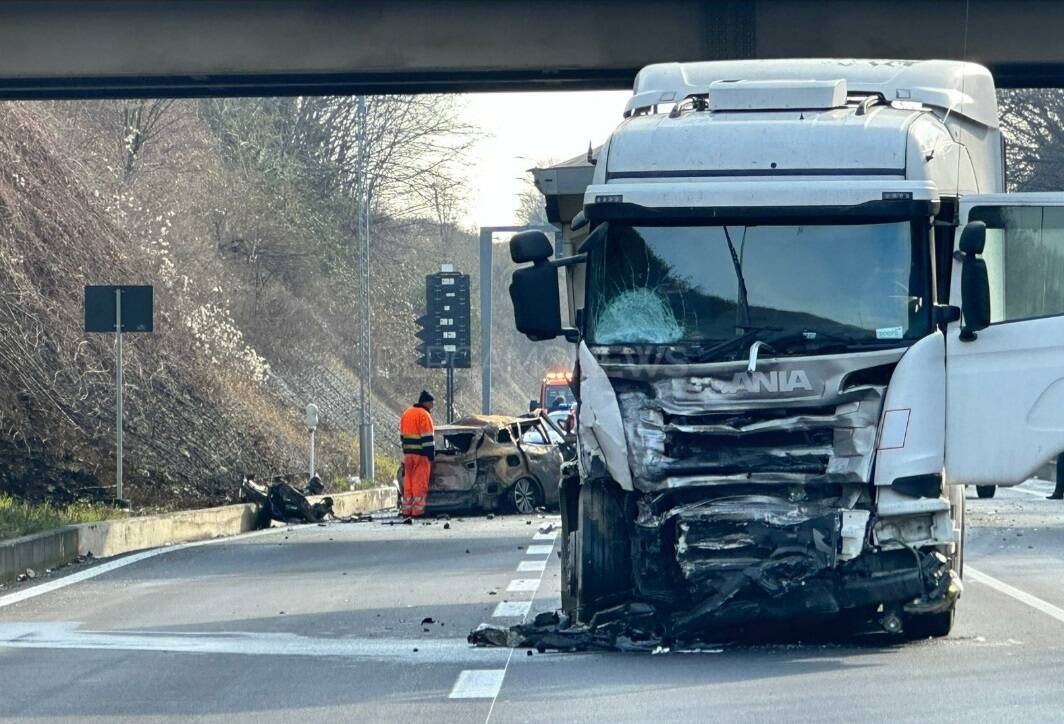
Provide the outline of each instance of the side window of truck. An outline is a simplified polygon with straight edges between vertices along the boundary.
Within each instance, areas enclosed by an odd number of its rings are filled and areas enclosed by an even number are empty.
[[[978,220],[987,224],[986,243],[983,255],[987,267],[991,293],[991,323],[999,323],[1064,314],[1064,208],[1032,206],[989,206],[972,208],[968,221]]]

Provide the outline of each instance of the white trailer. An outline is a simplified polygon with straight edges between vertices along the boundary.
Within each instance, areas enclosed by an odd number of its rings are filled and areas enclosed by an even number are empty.
[[[654,65],[640,71],[622,122],[574,185],[580,164],[536,171],[553,220],[566,231],[561,259],[538,231],[515,236],[510,251],[518,264],[511,287],[518,329],[536,340],[564,335],[577,345],[579,470],[562,482],[564,607],[585,624],[635,610],[675,636],[758,624],[768,619],[862,617],[915,636],[948,634],[962,586],[965,485],[1016,485],[1064,449],[1064,194],[1006,194],[994,83],[985,67],[954,61],[768,60]],[[558,270],[565,269],[570,321],[562,322]],[[584,191],[578,214],[572,188]]]

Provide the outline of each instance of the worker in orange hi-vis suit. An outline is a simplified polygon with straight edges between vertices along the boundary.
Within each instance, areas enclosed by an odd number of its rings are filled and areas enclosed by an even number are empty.
[[[400,422],[400,430],[403,453],[403,492],[401,502],[401,515],[411,518],[424,515],[426,507],[432,461],[435,455],[434,428],[431,416],[434,398],[430,392],[422,390],[417,402],[403,413]]]

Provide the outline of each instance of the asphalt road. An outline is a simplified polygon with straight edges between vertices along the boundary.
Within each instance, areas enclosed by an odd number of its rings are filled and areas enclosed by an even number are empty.
[[[547,654],[469,648],[464,639],[481,620],[507,624],[558,605],[558,561],[554,536],[536,531],[553,518],[471,518],[411,526],[373,522],[292,528],[171,550],[113,567],[83,569],[35,588],[0,589],[0,718],[25,720],[280,721],[799,721],[1060,720],[1064,683],[1064,503],[1043,500],[1049,484],[1031,482],[988,501],[970,498],[966,587],[952,637],[904,644],[879,635],[708,647],[699,652]]]

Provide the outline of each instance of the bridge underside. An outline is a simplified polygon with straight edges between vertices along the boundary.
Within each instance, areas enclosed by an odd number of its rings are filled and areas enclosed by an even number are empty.
[[[1059,43],[1059,29],[1064,27],[1064,3],[1030,0],[660,0],[361,0],[354,2],[311,0],[0,0],[0,98],[45,98],[480,91],[489,90],[618,88],[629,86],[637,69],[650,62],[781,57],[965,58],[989,65],[1001,86],[1064,86],[1064,44]]]

